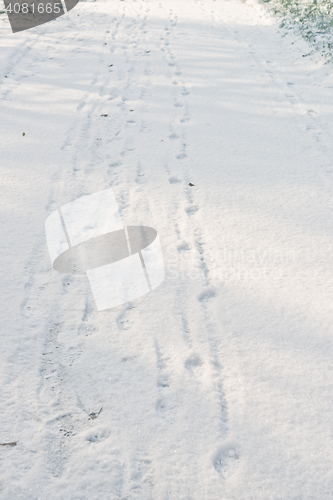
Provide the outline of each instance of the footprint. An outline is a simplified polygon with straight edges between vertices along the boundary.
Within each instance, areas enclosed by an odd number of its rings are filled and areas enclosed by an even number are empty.
[[[175,133],[173,133],[169,135],[169,138],[172,139],[177,139],[180,137]]]
[[[132,325],[129,317],[130,315],[131,306],[127,306],[119,315],[116,320],[117,324],[119,330],[127,330],[132,327],[130,326]]]
[[[184,210],[190,215],[191,215],[198,211],[199,209],[199,207],[195,205],[193,205],[188,207]]]
[[[136,183],[140,184],[144,184],[146,182],[145,177],[143,172],[138,172],[136,180]]]
[[[184,364],[185,367],[189,372],[193,372],[194,369],[202,365],[202,363],[201,359],[198,355],[194,354],[187,358],[187,359]]]
[[[173,184],[179,183],[182,181],[176,177],[170,177],[169,180],[170,183]]]
[[[88,324],[83,324],[79,327],[78,332],[78,334],[88,336],[94,334],[97,330],[95,326]]]
[[[239,448],[237,444],[231,441],[227,441],[219,448],[217,452],[213,457],[213,464],[216,471],[220,474],[223,479],[227,479],[234,475],[237,471],[239,462]]]
[[[178,411],[179,405],[180,404],[176,401],[170,396],[171,397],[167,399],[162,397],[156,403],[156,410],[161,417],[170,423],[174,423],[176,419]]]
[[[167,388],[169,387],[169,379],[167,374],[160,374],[158,378],[157,385],[158,387]]]
[[[137,356],[126,356],[121,358],[121,362],[124,363],[129,361],[130,362],[137,358]]]
[[[99,429],[93,429],[86,432],[85,436],[85,440],[91,443],[97,443],[101,442],[105,440],[110,436],[110,432],[109,429],[105,428],[101,428]]]
[[[65,365],[72,366],[73,364],[76,365],[79,361],[83,353],[83,348],[82,344],[78,344],[77,346],[71,346],[67,351],[63,353],[63,358],[62,358]]]
[[[122,162],[120,161],[115,161],[109,164],[109,168],[114,168],[122,165]]]
[[[189,244],[184,242],[185,243],[180,244],[177,248],[177,249],[179,253],[183,253],[190,250],[190,248]]]
[[[205,302],[215,297],[217,293],[216,294],[216,290],[212,287],[210,288],[209,288],[200,294],[199,293],[198,300],[201,302]]]

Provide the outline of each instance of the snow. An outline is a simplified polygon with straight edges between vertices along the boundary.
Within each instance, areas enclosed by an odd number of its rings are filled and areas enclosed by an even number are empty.
[[[317,54],[301,57],[310,50],[303,39],[280,28],[263,7],[253,1],[223,0],[103,0],[79,3],[66,17],[14,35],[4,15],[0,15],[1,239],[1,338],[0,443],[18,442],[16,446],[0,446],[0,489],[2,500],[65,499],[240,500],[333,499],[332,410],[333,406],[332,265],[333,232],[332,169],[332,67]],[[157,229],[167,272],[162,285],[130,303],[98,313],[86,275],[62,274],[51,268],[45,234],[45,220],[53,211],[79,198],[112,188],[124,226],[141,225]]]

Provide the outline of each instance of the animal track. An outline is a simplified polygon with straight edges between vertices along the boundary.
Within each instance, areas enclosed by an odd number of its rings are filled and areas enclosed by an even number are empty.
[[[111,434],[110,430],[106,428],[102,428],[98,429],[95,428],[85,433],[85,440],[91,443],[99,443],[106,440],[110,435]]]
[[[202,363],[201,359],[198,355],[194,354],[187,358],[187,359],[184,364],[185,367],[188,371],[193,372],[194,369],[202,365]]]
[[[183,243],[177,246],[177,248],[178,252],[181,253],[181,254],[190,250],[190,247],[188,243]]]
[[[176,177],[170,177],[169,180],[170,183],[173,184],[179,183],[182,181]]]
[[[81,324],[78,331],[78,334],[81,335],[89,336],[94,334],[97,330],[98,329],[94,326],[89,324]]]
[[[237,472],[239,461],[239,452],[238,447],[235,443],[227,442],[220,447],[213,460],[213,463],[216,470],[221,476],[223,479],[227,479],[232,476]]]
[[[201,302],[205,302],[215,297],[216,295],[216,291],[214,288],[210,288],[199,294],[198,299]]]
[[[188,207],[184,210],[189,214],[187,215],[191,215],[195,213],[199,210],[199,207],[195,205],[193,205]]]

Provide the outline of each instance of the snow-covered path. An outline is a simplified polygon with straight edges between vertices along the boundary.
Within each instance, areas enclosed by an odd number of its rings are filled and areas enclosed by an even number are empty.
[[[17,447],[0,446],[0,495],[3,500],[61,499],[184,500],[333,499],[333,363],[332,299],[333,295],[333,172],[332,67],[307,56],[306,42],[279,31],[277,25],[258,6],[233,0],[101,0],[79,4],[67,17],[13,36],[3,15],[0,19],[1,239],[1,288],[0,443],[17,441]],[[59,273],[50,268],[43,223],[50,212],[73,199],[111,187],[114,191],[124,224],[152,226],[159,232],[166,266],[166,279],[160,287],[128,305],[97,313],[87,278]]]

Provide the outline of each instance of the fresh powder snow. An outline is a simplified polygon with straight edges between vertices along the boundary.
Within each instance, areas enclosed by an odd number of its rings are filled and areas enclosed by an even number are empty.
[[[0,499],[8,500],[333,500],[333,101],[333,67],[296,32],[286,30],[264,5],[254,0],[101,0],[80,3],[66,15],[39,27],[13,34],[6,13],[0,15],[1,300],[0,387]],[[158,235],[165,267],[164,282],[136,299],[99,312],[86,274],[62,273],[52,268],[45,233],[45,219],[67,204],[105,190],[112,190],[123,225],[152,227]]]

